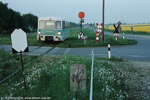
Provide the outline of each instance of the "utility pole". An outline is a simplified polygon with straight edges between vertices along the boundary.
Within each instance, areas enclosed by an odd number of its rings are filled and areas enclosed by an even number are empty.
[[[102,30],[103,33],[102,38],[103,43],[104,41],[104,9],[105,5],[104,7],[105,3],[105,0],[103,0],[103,10],[102,19],[103,17],[102,21],[103,25]]]

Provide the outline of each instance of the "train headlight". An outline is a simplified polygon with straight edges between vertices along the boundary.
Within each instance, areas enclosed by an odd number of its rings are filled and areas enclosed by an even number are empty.
[[[39,36],[41,32],[38,32]]]
[[[58,35],[61,35],[61,32],[59,30]]]

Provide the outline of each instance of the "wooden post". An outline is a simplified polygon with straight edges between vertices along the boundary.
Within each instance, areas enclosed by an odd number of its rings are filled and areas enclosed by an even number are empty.
[[[26,82],[24,72],[24,68],[22,55],[22,50],[20,53],[21,60],[22,70],[22,74],[24,81],[24,88],[26,92]]]

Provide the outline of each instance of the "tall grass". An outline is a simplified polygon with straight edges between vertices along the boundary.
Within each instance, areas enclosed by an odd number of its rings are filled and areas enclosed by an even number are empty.
[[[23,81],[21,77],[21,73],[20,72],[9,80],[4,83],[0,86],[1,91],[0,92],[1,96],[5,96],[6,97],[10,96],[17,97],[19,96],[24,97],[49,97],[53,100],[73,100],[71,99],[75,98],[78,100],[89,100],[90,82],[91,63],[91,59],[89,58],[71,56],[67,55],[68,56],[65,55],[61,56],[44,56],[37,58],[34,62],[25,64],[25,73],[27,84],[27,91],[24,91],[23,85]],[[123,67],[122,65],[120,66],[115,66],[115,63],[111,61],[103,59],[104,60],[95,59],[94,64],[94,69],[93,100],[124,100],[128,98],[128,94],[126,92],[126,88],[124,82],[124,77],[121,71],[117,68]],[[70,66],[73,64],[82,64],[86,65],[86,69],[87,69],[86,73],[87,77],[86,81],[87,85],[87,89],[86,93],[82,93],[81,91],[70,91]],[[5,89],[2,88],[7,88]]]

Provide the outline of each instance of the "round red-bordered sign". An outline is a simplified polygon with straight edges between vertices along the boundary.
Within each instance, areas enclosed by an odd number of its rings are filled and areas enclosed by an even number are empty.
[[[79,12],[78,16],[80,17],[78,18],[84,18],[85,15],[84,12]]]

